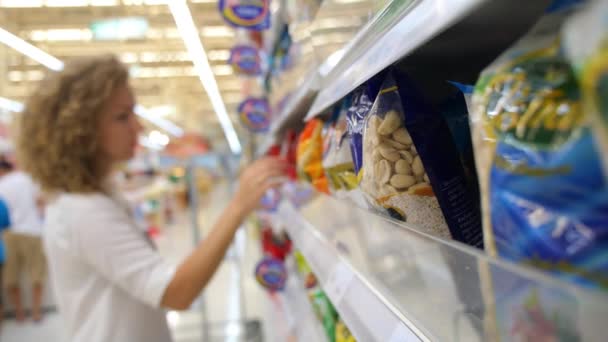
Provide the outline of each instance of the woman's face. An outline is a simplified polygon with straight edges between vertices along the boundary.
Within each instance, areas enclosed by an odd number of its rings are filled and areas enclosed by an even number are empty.
[[[125,83],[114,90],[100,116],[100,144],[101,152],[104,158],[112,163],[123,162],[133,158],[138,142],[138,136],[142,128],[134,112],[135,100],[133,93],[129,85]]]

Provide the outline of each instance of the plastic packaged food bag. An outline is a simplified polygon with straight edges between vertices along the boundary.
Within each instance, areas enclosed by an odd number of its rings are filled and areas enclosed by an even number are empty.
[[[530,32],[483,72],[477,84],[473,100],[472,126],[477,168],[481,186],[485,245],[489,252],[519,263],[525,263],[585,285],[597,284],[608,288],[608,187],[602,175],[600,163],[588,122],[588,113],[581,103],[581,93],[573,70],[561,50],[560,29],[573,8],[562,1],[556,1],[557,10],[544,16]]]
[[[564,49],[578,77],[581,87],[584,109],[591,119],[594,136],[598,144],[599,154],[603,161],[604,174],[608,180],[608,19],[608,2],[597,0],[590,3],[588,8],[575,15],[564,25],[563,34],[563,41]]]
[[[474,155],[469,118],[469,110],[473,93],[474,86],[462,84],[455,82],[448,82],[458,89],[458,92],[453,94],[441,103],[440,108],[440,112],[445,119],[451,133],[460,156],[462,166],[464,170],[467,183],[470,188],[476,204],[476,210],[480,211],[478,180],[475,167]]]
[[[363,86],[356,89],[353,93],[351,102],[351,106],[348,110],[347,115],[347,123],[350,136],[351,155],[354,163],[355,172],[359,178],[363,163],[363,134],[365,126],[365,120],[373,105],[373,100],[365,86]]]
[[[336,324],[338,319],[338,315],[334,307],[326,294],[318,286],[309,292],[309,297],[312,302],[314,310],[318,318],[321,322],[323,326],[329,341],[335,341],[336,331]]]
[[[386,73],[382,72],[354,90],[351,96],[351,105],[347,112],[347,125],[350,138],[351,153],[357,176],[360,181],[361,176],[361,171],[363,163],[363,135],[365,127],[365,121],[374,103],[375,99],[379,92],[383,82]]]
[[[394,71],[387,76],[372,108],[365,120],[362,149],[363,153],[361,187],[380,207],[388,209],[390,214],[399,218],[428,233],[448,239],[453,239],[480,248],[483,242],[478,211],[474,210],[475,204],[466,183],[459,156],[448,128],[441,115],[430,108],[423,100],[423,96],[415,88],[406,75]]]
[[[320,192],[329,193],[328,185],[322,165],[323,141],[322,137],[323,121],[315,118],[309,121],[304,128],[298,139],[297,154],[297,169],[299,177],[309,182]]]
[[[339,106],[335,108],[333,116],[329,123],[331,127],[324,138],[324,144],[323,167],[331,189],[332,193],[337,194],[342,191],[349,191],[357,188],[358,183],[350,148],[350,135],[347,128],[347,120],[346,113],[350,105],[350,97],[346,97]]]
[[[335,341],[338,342],[356,342],[356,340],[352,335],[350,331],[343,321],[340,318],[336,325],[336,329],[335,335],[336,333],[336,337]]]

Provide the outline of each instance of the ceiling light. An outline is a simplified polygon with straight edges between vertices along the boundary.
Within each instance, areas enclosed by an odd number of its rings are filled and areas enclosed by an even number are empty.
[[[21,112],[25,109],[23,103],[5,98],[4,97],[0,97],[0,109],[3,109],[10,112],[14,112],[16,113]]]
[[[40,0],[0,0],[0,7],[28,8],[45,6],[50,7],[73,7],[96,6],[114,6],[119,4],[119,0],[48,0],[44,1]]]
[[[23,72],[19,71],[12,71],[8,72],[8,79],[12,82],[19,82],[23,81],[23,76],[24,78]]]
[[[226,61],[229,59],[230,55],[230,51],[228,50],[213,50],[209,51],[208,56],[209,60],[215,60]]]
[[[147,32],[146,33],[146,38],[149,39],[162,39],[164,35],[164,30],[160,29],[153,28],[149,28]]]
[[[1,42],[29,57],[37,61],[45,66],[50,69],[56,71],[63,69],[63,62],[34,46],[28,43],[22,39],[5,30],[0,27],[0,42]]]
[[[319,68],[319,72],[322,76],[326,76],[338,63],[342,58],[344,56],[345,50],[346,49],[339,49],[331,54],[321,65]]]
[[[63,69],[64,65],[61,61],[38,48],[26,42],[20,38],[5,30],[0,27],[0,41],[33,59],[44,65],[51,70],[58,71]],[[149,121],[173,135],[179,137],[184,134],[183,129],[168,120],[149,114],[144,107],[137,105],[134,112],[139,116]]]
[[[176,110],[175,106],[163,105],[165,106],[159,106],[148,108],[149,113],[158,117],[166,117],[175,114]]]
[[[174,20],[189,53],[202,84],[207,93],[213,107],[219,120],[231,150],[235,154],[240,154],[242,148],[235,130],[220,94],[216,80],[212,71],[204,48],[202,44],[187,3],[183,0],[168,1],[168,5],[172,13]]]
[[[160,151],[164,149],[164,146],[154,143],[147,137],[142,135],[143,136],[139,136],[138,141],[139,144],[144,147],[154,150]]]
[[[332,18],[328,18],[318,19],[315,23],[315,30],[331,29],[353,27],[358,27],[362,25],[360,17],[345,17],[340,19]]]
[[[176,39],[181,37],[181,35],[178,29],[174,28],[169,28],[164,30],[164,37],[167,38],[172,39]]]
[[[115,6],[119,4],[119,0],[90,0],[90,5],[93,6]]]
[[[206,37],[234,37],[235,33],[233,29],[229,27],[225,26],[204,26],[201,30],[201,34]]]
[[[43,79],[44,77],[45,76],[43,71],[39,70],[29,70],[31,71],[27,71],[26,76],[27,80],[32,81],[39,81]]]
[[[70,41],[87,40],[91,40],[92,36],[92,32],[88,29],[50,29],[48,30],[32,30],[29,34],[31,40],[36,41]]]
[[[229,65],[217,65],[219,66],[214,66],[213,69],[214,74],[220,76],[232,75],[233,74],[233,70],[231,66]]]
[[[29,7],[41,7],[44,3],[40,0],[2,0],[1,2],[0,0],[0,5],[3,7],[24,7],[22,8]]]
[[[155,62],[159,62],[160,61],[159,54],[156,52],[141,52],[139,58],[140,62],[149,63]]]
[[[154,130],[149,133],[148,137],[149,141],[155,144],[162,146],[166,146],[169,144],[170,140],[168,136],[156,130]]]
[[[138,57],[136,53],[128,52],[124,53],[123,52],[120,56],[121,61],[124,63],[134,63],[138,62]]]
[[[180,137],[184,135],[183,129],[176,125],[172,122],[168,120],[161,117],[156,116],[149,112],[141,105],[137,105],[134,110],[137,115],[149,121],[176,137]]]
[[[51,7],[83,7],[89,5],[89,1],[85,0],[46,0],[46,6]]]

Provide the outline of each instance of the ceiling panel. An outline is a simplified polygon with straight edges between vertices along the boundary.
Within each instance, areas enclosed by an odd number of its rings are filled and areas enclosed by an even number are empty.
[[[173,106],[177,109],[170,119],[188,130],[207,134],[219,139],[223,139],[218,121],[207,96],[195,72],[182,40],[177,31],[171,14],[166,5],[144,5],[155,1],[129,0],[118,1],[99,0],[88,3],[119,4],[112,6],[18,8],[0,7],[0,26],[16,34],[22,38],[62,60],[78,56],[94,55],[102,53],[114,53],[129,66],[133,78],[131,82],[137,93],[139,102],[146,107]],[[198,27],[221,93],[230,114],[234,117],[237,105],[241,100],[242,83],[226,63],[230,49],[235,43],[235,30],[225,24],[217,11],[217,1],[190,1],[190,8],[195,22]],[[47,71],[37,63],[15,51],[7,51],[7,69],[0,95],[22,101],[33,89],[36,83]],[[91,24],[96,20],[123,17],[144,17],[149,25],[145,38],[125,41],[101,41],[92,39]],[[35,3],[31,1],[0,1],[0,5],[24,6]],[[87,1],[77,1],[73,3],[87,3]]]

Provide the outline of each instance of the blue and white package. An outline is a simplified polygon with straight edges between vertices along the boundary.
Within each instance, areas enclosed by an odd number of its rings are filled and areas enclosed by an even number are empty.
[[[476,160],[482,196],[485,245],[489,252],[515,262],[529,265],[584,285],[608,288],[608,185],[603,177],[600,161],[588,121],[588,114],[582,105],[580,88],[571,65],[563,53],[560,31],[562,25],[574,8],[567,6],[553,6],[556,10],[544,16],[528,34],[483,72],[477,84],[473,100],[472,126]]]
[[[355,169],[355,174],[359,174],[363,164],[363,144],[363,135],[366,118],[373,105],[373,100],[364,86],[358,88],[353,92],[351,106],[347,112],[347,120],[348,130],[351,137],[351,152]]]

